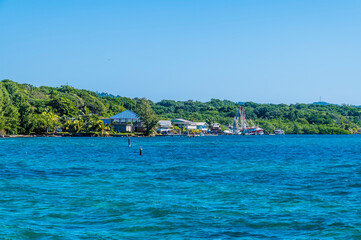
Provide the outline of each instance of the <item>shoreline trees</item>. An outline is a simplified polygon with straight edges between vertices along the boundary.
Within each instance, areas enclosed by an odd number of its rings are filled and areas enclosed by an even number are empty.
[[[208,102],[163,100],[156,103],[146,99],[135,99],[107,94],[101,94],[68,86],[54,87],[41,86],[37,87],[27,84],[21,84],[8,80],[2,80],[0,84],[0,129],[1,135],[10,134],[51,134],[61,127],[63,131],[69,131],[73,133],[82,133],[104,135],[112,133],[111,126],[105,126],[100,117],[106,118],[128,109],[132,109],[139,114],[146,128],[146,134],[151,134],[159,119],[165,119],[180,118],[211,123],[217,122],[225,126],[229,125],[232,121],[236,110],[241,105],[245,108],[248,118],[270,133],[279,128],[283,128],[287,134],[347,134],[359,132],[361,125],[361,107],[345,105],[297,104],[259,104],[251,102],[238,103],[227,100],[212,99]]]

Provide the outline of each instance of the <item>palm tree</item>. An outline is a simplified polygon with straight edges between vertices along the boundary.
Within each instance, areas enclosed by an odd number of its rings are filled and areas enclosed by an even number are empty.
[[[74,126],[73,124],[75,132],[78,133],[82,131],[83,129],[84,131],[84,126],[85,126],[84,122],[83,122],[80,120],[74,120],[73,122]]]
[[[48,111],[42,113],[46,120],[46,126],[47,132],[48,134],[50,129],[53,133],[55,133],[56,128],[60,126],[60,122],[59,121],[60,117],[52,112],[53,111],[48,110]]]
[[[63,125],[63,126],[65,129],[66,130],[70,132],[74,131],[74,124],[72,120],[67,120]]]
[[[89,117],[88,115],[86,122],[85,120],[85,125],[86,131],[98,131],[96,130],[98,123],[98,121],[100,121],[99,117],[95,115],[90,115]]]
[[[96,131],[99,131],[101,136],[103,136],[105,132],[110,130],[110,127],[105,125],[103,121],[102,120],[98,120],[96,123]]]

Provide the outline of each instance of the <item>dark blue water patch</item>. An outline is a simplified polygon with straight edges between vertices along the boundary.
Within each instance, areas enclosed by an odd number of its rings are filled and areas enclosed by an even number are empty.
[[[0,139],[0,238],[9,239],[357,239],[361,233],[361,208],[359,202],[361,195],[361,136],[299,136],[225,136],[189,138],[185,137],[133,138],[131,149],[127,145],[127,138],[58,138]],[[138,155],[142,146],[144,155]]]

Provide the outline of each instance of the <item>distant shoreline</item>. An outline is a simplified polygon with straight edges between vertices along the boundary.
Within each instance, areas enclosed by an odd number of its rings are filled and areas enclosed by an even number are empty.
[[[58,135],[54,134],[56,135],[10,135],[0,136],[0,139],[19,138],[56,138],[67,137],[71,137],[86,138],[84,137],[93,138],[107,138],[128,137],[135,137],[137,138],[142,137],[146,138],[153,137],[191,137],[191,138],[195,137],[224,136],[244,136],[242,135],[220,134],[213,134],[201,136],[197,136],[177,135],[156,135],[152,136],[138,135],[110,135],[106,136],[90,135]],[[316,136],[314,135],[321,136],[332,136],[353,135],[359,135],[357,134],[285,134],[282,136],[301,135],[309,136],[311,135]],[[272,135],[267,134],[263,135],[246,135],[249,136],[278,136],[276,135]]]
[[[4,94],[0,94],[0,107],[1,111],[0,124],[0,135],[11,134],[27,134],[46,135],[56,133],[58,129],[72,135],[82,131],[85,135],[102,134],[112,135],[119,131],[138,132],[156,127],[156,120],[170,121],[172,126],[172,119],[178,121],[178,128],[183,131],[200,129],[204,130],[215,124],[223,131],[231,131],[237,122],[241,125],[239,113],[243,113],[242,118],[245,126],[257,127],[265,133],[272,133],[276,130],[282,130],[290,134],[348,134],[361,133],[361,106],[341,105],[336,105],[323,102],[317,102],[313,104],[262,104],[251,102],[235,102],[227,100],[213,99],[207,102],[164,100],[156,102],[142,98],[133,98],[103,94],[98,93],[65,85],[58,87],[37,87],[27,84],[20,84],[10,80],[1,80],[0,89]],[[123,113],[123,125],[111,124],[110,118]],[[144,119],[135,124],[131,121],[135,119]],[[189,129],[186,124],[197,124]],[[144,125],[138,124],[143,121]],[[250,129],[249,133],[255,131]],[[20,137],[29,137],[24,135]]]

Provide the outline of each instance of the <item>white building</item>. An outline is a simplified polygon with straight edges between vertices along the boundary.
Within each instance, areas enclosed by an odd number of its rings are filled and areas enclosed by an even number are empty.
[[[208,124],[205,122],[194,122],[183,119],[173,119],[172,122],[172,124],[180,128],[184,128],[183,127],[188,131],[189,130],[200,130],[205,133],[206,132],[208,131]]]
[[[159,126],[157,130],[158,133],[163,134],[170,134],[172,131],[172,125],[170,120],[162,120],[158,121]]]
[[[200,130],[204,133],[208,132],[208,127],[209,127],[207,123],[205,122],[193,122],[193,123],[196,127],[196,129]]]

